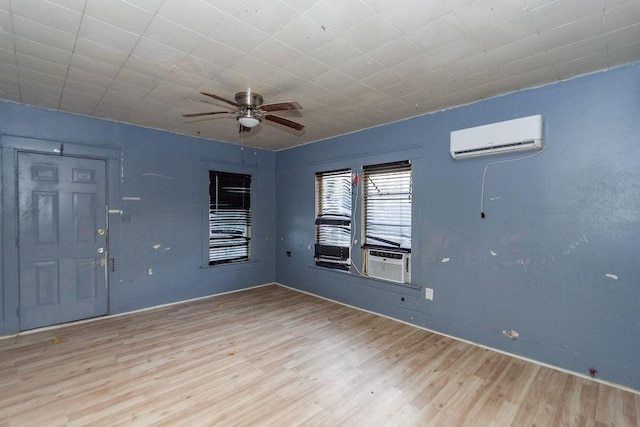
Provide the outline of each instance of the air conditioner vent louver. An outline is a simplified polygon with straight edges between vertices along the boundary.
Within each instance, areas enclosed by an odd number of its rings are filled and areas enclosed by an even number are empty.
[[[410,273],[411,269],[410,260],[411,255],[408,253],[371,249],[367,249],[366,254],[366,270],[369,277],[400,283],[410,283]]]
[[[450,135],[450,154],[454,159],[458,159],[499,153],[541,149],[543,145],[542,138],[542,115],[536,115],[527,117],[454,131]]]

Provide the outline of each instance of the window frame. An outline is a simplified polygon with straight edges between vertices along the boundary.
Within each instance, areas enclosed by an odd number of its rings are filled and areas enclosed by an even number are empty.
[[[364,250],[373,248],[411,253],[412,240],[413,176],[412,163],[410,160],[362,166],[362,189],[361,248]],[[393,174],[396,176],[387,178],[396,180],[395,184],[403,186],[404,191],[385,194],[384,196],[375,198],[370,195],[371,189],[377,185],[386,187],[386,190],[391,190],[394,185],[394,182],[372,183],[372,177],[378,175],[377,182],[383,175]],[[398,211],[389,211],[390,201],[403,199],[407,200]],[[404,223],[396,224],[386,224],[379,222],[390,218],[405,218]],[[370,212],[372,202],[376,202],[378,212]],[[375,227],[370,222],[371,217],[377,214]],[[389,230],[395,228],[405,232],[389,233]],[[405,180],[408,173],[408,188],[406,188],[407,182],[401,182]],[[370,228],[377,228],[376,232],[371,232]],[[394,236],[396,240],[389,238]]]
[[[252,174],[229,172],[222,170],[208,169],[208,195],[207,226],[208,234],[207,243],[206,266],[228,265],[233,263],[249,261],[251,257],[251,225],[252,221],[251,200]],[[214,237],[214,228],[216,227],[224,227],[217,233],[221,236]],[[227,239],[227,244],[213,245],[215,239],[223,242]],[[223,208],[220,203],[231,204],[232,208]],[[225,186],[236,191],[223,191]],[[220,217],[215,218],[216,213],[220,213]]]
[[[353,190],[352,171],[349,167],[336,170],[316,172],[315,177],[315,206],[314,261],[316,266],[349,271],[351,267],[351,249],[353,234]],[[336,193],[326,195],[330,191]]]

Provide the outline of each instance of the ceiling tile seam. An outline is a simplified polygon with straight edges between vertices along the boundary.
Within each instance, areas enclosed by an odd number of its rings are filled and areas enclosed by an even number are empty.
[[[75,54],[76,48],[78,44],[78,40],[80,36],[80,29],[84,20],[87,5],[86,0],[84,3],[80,21],[78,25],[78,29],[76,30],[76,34],[74,42],[72,49],[71,56],[67,65],[65,75],[63,82],[62,88],[60,92],[57,109],[61,109],[64,93],[68,77],[71,67],[73,55]]]
[[[18,93],[19,98],[21,103],[24,103],[21,87],[22,87],[22,82],[20,78],[19,72],[20,72],[17,61],[17,50],[15,38],[15,34],[12,34],[12,43],[14,59],[15,64],[16,68],[16,79],[18,83],[17,87]],[[15,33],[15,25],[13,15],[12,1],[9,2],[9,11],[11,22],[12,32]]]
[[[125,65],[130,58],[142,39],[144,34],[148,29],[150,25],[157,13],[157,11],[155,12],[147,24],[145,28],[140,34],[135,44],[131,48],[129,53],[126,58],[119,67],[118,71],[112,79],[108,86],[105,88],[104,92],[93,109],[92,111],[92,115],[97,114],[96,112],[100,106],[105,97],[112,85],[113,81],[117,79],[118,76],[123,69]],[[86,15],[86,1],[85,4],[85,8],[82,13],[81,24],[84,20]],[[114,26],[106,22],[102,21],[97,18],[93,18],[109,26]],[[148,12],[141,8],[135,5],[131,5],[143,11]],[[134,34],[136,34],[129,31],[123,29],[121,30]],[[74,48],[74,52],[71,54],[75,54],[75,45]],[[78,36],[79,38],[80,31],[78,31]]]
[[[608,37],[605,36],[605,55],[606,59],[607,69],[611,69],[611,63],[609,53],[609,41]],[[602,19],[603,27],[605,30],[605,35],[607,34],[606,29],[607,28],[606,21],[606,8],[605,1],[603,0],[602,9]]]
[[[534,27],[536,31],[536,37],[543,47],[545,56],[549,56],[548,55],[549,50],[543,40],[540,34],[540,30],[535,20],[531,14],[531,9],[529,6],[525,6],[525,10]],[[561,81],[560,74],[556,66],[550,61],[550,65],[554,72],[556,81]]]

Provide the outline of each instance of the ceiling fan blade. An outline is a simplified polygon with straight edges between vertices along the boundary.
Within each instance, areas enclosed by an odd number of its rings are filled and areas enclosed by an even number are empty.
[[[223,114],[229,114],[232,112],[222,111],[216,111],[218,112],[213,112],[195,113],[183,114],[183,117],[196,117],[208,115]]]
[[[268,112],[272,111],[289,110],[293,110],[302,109],[301,105],[294,101],[290,102],[284,102],[268,104],[260,105],[259,108],[263,110]]]
[[[203,95],[208,96],[213,98],[224,102],[234,106],[237,107],[241,107],[236,102],[232,101],[217,95],[211,93],[203,92],[199,92]]]
[[[265,114],[264,119],[272,121],[292,128],[297,130],[301,130],[304,129],[304,125],[300,124],[284,118],[278,116],[270,115],[266,115]]]

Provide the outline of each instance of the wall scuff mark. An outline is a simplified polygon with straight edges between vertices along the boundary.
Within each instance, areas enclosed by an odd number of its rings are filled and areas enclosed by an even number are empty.
[[[442,259],[441,263],[446,263],[450,261],[450,258],[446,257]]]
[[[605,275],[606,277],[611,279],[613,280],[617,280],[620,278],[617,275],[609,273],[606,273]]]

